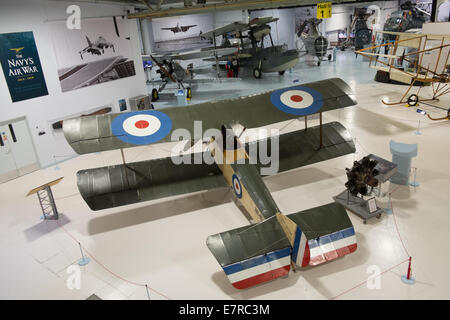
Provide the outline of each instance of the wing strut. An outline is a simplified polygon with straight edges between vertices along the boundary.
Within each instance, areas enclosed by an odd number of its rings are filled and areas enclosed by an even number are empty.
[[[123,148],[120,148],[121,154],[122,159],[125,170],[125,175],[128,189],[130,186],[127,169],[128,167],[126,163],[125,157],[124,155]]]

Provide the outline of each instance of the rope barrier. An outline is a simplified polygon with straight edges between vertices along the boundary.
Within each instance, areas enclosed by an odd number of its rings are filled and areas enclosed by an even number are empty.
[[[107,266],[102,263],[85,248],[87,247],[82,246],[80,242],[68,231],[57,221],[58,226],[71,238],[76,242],[83,248],[85,252],[105,270],[117,278],[120,279],[125,282],[133,285],[146,288],[148,297],[150,298],[149,293],[148,295],[148,290],[150,290],[164,298],[168,300],[172,300],[172,299],[145,284],[139,283],[132,281],[128,280],[109,269]]]

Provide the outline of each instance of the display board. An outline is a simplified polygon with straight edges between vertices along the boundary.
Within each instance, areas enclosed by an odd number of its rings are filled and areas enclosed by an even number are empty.
[[[3,71],[9,90],[12,102],[16,102],[46,95],[48,95],[48,92],[38,53],[35,42],[33,32],[24,32],[0,34],[0,58]]]
[[[49,22],[49,29],[51,34],[58,70],[58,74],[61,86],[63,92],[136,75],[135,68],[135,64],[132,58],[132,46],[130,38],[129,20],[123,16],[115,17],[88,19],[81,20],[81,29],[67,29],[65,21]]]

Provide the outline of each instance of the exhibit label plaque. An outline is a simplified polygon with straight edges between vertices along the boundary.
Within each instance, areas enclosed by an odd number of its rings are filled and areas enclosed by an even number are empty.
[[[41,96],[48,95],[48,92],[40,61],[34,38],[33,32],[25,32],[0,34],[0,58],[3,71],[10,93],[12,101],[15,102],[29,99]]]

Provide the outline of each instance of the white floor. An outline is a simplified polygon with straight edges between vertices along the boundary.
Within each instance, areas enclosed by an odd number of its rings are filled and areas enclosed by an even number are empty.
[[[358,248],[355,253],[327,264],[290,274],[288,278],[280,279],[242,291],[233,288],[204,243],[208,235],[246,225],[247,221],[232,201],[231,194],[226,189],[169,198],[96,212],[91,211],[79,195],[76,184],[76,172],[81,169],[120,163],[120,151],[113,151],[81,156],[0,185],[0,299],[84,299],[93,294],[103,299],[148,299],[145,283],[149,286],[150,299],[421,299],[450,299],[450,283],[448,273],[450,262],[450,211],[449,207],[450,175],[448,168],[450,156],[450,121],[431,121],[411,108],[400,105],[388,107],[381,103],[381,98],[399,99],[406,87],[372,82],[366,63],[358,62],[366,80],[358,80],[358,72],[336,73],[352,85],[358,102],[357,106],[324,114],[325,122],[338,120],[356,137],[357,153],[270,177],[265,180],[276,202],[285,214],[331,202],[333,196],[342,191],[346,180],[345,167],[351,167],[353,161],[371,153],[390,160],[389,143],[391,139],[406,143],[419,143],[419,154],[411,163],[417,170],[418,187],[384,185],[386,191],[396,189],[392,196],[394,215],[386,215],[363,224],[360,218],[349,212],[357,234]],[[36,196],[26,197],[27,190],[62,176],[64,180],[52,189],[61,215],[59,222],[40,220],[40,208]],[[126,157],[129,162],[169,155],[171,145],[167,144],[126,149]],[[332,75],[337,64],[324,65],[317,69],[298,67],[279,82],[273,81],[273,87],[288,86],[298,76],[301,82],[310,81],[311,70]],[[92,262],[81,268],[81,288],[69,290],[66,281],[71,275],[66,270],[80,258],[79,240]],[[412,255],[412,272],[417,284],[407,286],[399,278],[406,273],[408,256]],[[302,120],[273,125],[287,131],[302,127]],[[445,114],[424,104],[419,107],[437,116]],[[277,75],[267,75],[261,86],[265,89]],[[439,102],[442,107],[450,107],[450,96]],[[381,277],[367,281],[375,270],[382,272]],[[378,205],[388,207],[388,198],[381,198]],[[353,65],[353,54],[341,57]],[[241,80],[242,86],[255,81]],[[419,119],[421,135],[417,134]]]

